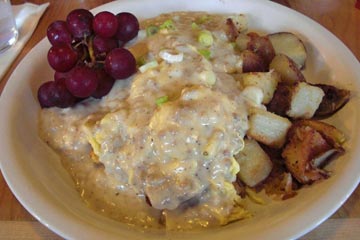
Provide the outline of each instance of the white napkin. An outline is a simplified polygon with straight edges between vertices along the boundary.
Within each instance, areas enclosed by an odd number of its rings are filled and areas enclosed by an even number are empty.
[[[10,48],[6,51],[0,54],[0,82],[4,75],[11,64],[15,59],[27,42],[31,36],[35,29],[37,25],[39,20],[48,6],[49,6],[49,3],[45,3],[40,5],[29,3],[18,5],[13,5],[12,7],[17,26],[19,33],[18,40],[15,45]]]

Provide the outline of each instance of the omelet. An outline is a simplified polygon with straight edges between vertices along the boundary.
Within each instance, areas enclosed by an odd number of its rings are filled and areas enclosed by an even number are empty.
[[[89,206],[111,217],[127,223],[148,227],[164,227],[172,230],[219,226],[251,216],[243,207],[233,185],[240,168],[234,157],[244,146],[244,137],[248,128],[248,112],[246,103],[241,96],[241,87],[231,74],[241,70],[241,59],[227,39],[224,30],[225,19],[230,16],[196,13],[172,13],[146,21],[141,25],[144,29],[151,25],[159,25],[167,21],[174,25],[170,28],[164,28],[156,35],[138,38],[133,44],[146,45],[146,51],[138,51],[145,62],[137,73],[131,78],[116,84],[109,95],[100,100],[90,99],[70,110],[44,109],[41,114],[43,132],[49,132],[43,136],[63,157],[64,164],[72,175],[83,198]],[[50,128],[60,122],[64,128]],[[69,144],[63,145],[65,137],[69,139]],[[74,142],[82,142],[74,149]],[[51,116],[53,123],[46,120]],[[241,17],[241,27],[245,27]]]

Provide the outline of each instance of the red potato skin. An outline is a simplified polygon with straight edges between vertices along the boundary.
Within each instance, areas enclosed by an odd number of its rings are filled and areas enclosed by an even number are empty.
[[[268,103],[267,107],[268,111],[269,111],[278,115],[282,116],[286,116],[286,112],[290,109],[291,99],[293,90],[293,86],[283,82],[280,82],[277,87],[274,93],[272,100]]]
[[[239,34],[239,33],[232,19],[230,18],[229,17],[226,21],[226,33],[228,38],[230,42],[235,42],[236,39]]]
[[[257,54],[263,59],[265,66],[267,66],[267,70],[270,63],[275,56],[275,51],[273,47],[271,42],[267,36],[261,36],[253,34],[248,34],[249,37],[250,35],[251,41],[248,43],[247,48],[248,50],[252,51]]]
[[[306,54],[306,48],[304,43],[297,35],[290,32],[277,32],[275,33],[274,33],[267,35],[270,39],[273,36],[278,35],[276,36],[283,35],[291,35],[296,37],[299,43],[300,44],[302,45],[305,51]],[[299,68],[300,70],[304,70],[306,66],[306,56],[304,60],[300,65]]]
[[[286,83],[291,84],[298,82],[304,82],[306,81],[304,76],[300,70],[298,69],[296,64],[292,59],[287,56],[283,54],[277,54],[273,59],[270,64],[269,67],[274,69],[275,70],[280,73],[281,77],[281,81]]]
[[[300,82],[306,82],[306,80],[300,69],[299,69],[294,61],[288,57],[287,57],[289,61],[289,68],[290,68],[295,72],[296,72],[298,78]]]
[[[321,102],[319,107],[315,113],[315,118],[320,119],[326,118],[331,116],[341,109],[347,104],[350,99],[351,95],[351,93],[349,90],[341,89],[335,87],[330,85],[320,84],[315,84],[313,85],[319,87],[324,91],[325,95]]]
[[[246,50],[241,53],[243,58],[243,73],[252,72],[263,72],[267,71],[267,68],[262,58],[258,55],[251,51],[247,50]]]

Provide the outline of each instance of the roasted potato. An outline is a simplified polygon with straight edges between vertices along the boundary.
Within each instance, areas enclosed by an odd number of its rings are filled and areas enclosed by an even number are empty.
[[[248,20],[246,16],[247,15],[241,14],[238,14],[230,16],[230,19],[232,19],[232,21],[236,28],[239,33],[246,31],[247,31],[248,27]]]
[[[297,82],[293,84],[281,83],[280,82],[275,92],[273,97],[267,106],[269,111],[277,114],[281,116],[287,116],[294,119],[307,119],[312,118],[315,112],[318,108],[322,100],[324,93],[321,88],[311,85],[305,82]]]
[[[260,56],[249,50],[246,50],[241,53],[241,56],[243,60],[242,72],[244,73],[251,72],[265,72],[267,67],[266,66],[263,60]]]
[[[285,147],[282,156],[284,157],[287,168],[290,172],[300,183],[304,184],[308,184],[321,179],[328,177],[328,173],[323,170],[315,167],[313,161],[313,157],[318,155],[331,149],[331,147],[321,135],[314,129],[310,127],[306,126],[296,126],[296,129],[293,129],[289,135],[289,143]]]
[[[280,80],[280,76],[277,72],[273,71],[269,71],[271,72],[252,72],[241,74],[241,83],[243,87],[254,86],[259,87],[263,92],[264,97],[262,103],[266,104],[270,102],[273,97],[275,91]]]
[[[251,86],[246,86],[242,91],[241,95],[248,107],[259,108],[264,108],[262,104],[264,100],[264,93],[262,89],[260,87],[256,86],[253,86],[249,85]]]
[[[259,185],[263,172],[257,172],[258,176],[252,171],[259,166],[258,161],[266,167],[260,169],[264,171],[270,167],[266,164],[267,158],[272,164],[272,173],[278,164],[283,172],[273,173],[278,177],[266,177],[268,181],[278,183],[273,186],[285,186],[287,190],[282,192],[284,198],[293,197],[296,193],[297,185],[310,184],[316,181],[327,178],[330,173],[322,169],[333,156],[345,152],[342,146],[345,141],[345,135],[333,126],[322,122],[311,120],[315,118],[322,118],[330,116],[343,107],[350,100],[350,91],[323,84],[313,84],[307,83],[305,78],[301,71],[305,66],[307,55],[305,46],[301,39],[292,33],[284,32],[271,34],[266,37],[261,36],[252,32],[247,34],[239,33],[236,38],[236,47],[241,52],[244,61],[242,74],[238,74],[238,78],[245,93],[252,91],[246,99],[255,103],[249,105],[249,128],[247,135],[251,140],[246,140],[245,149],[236,156],[242,170],[238,175],[238,179],[250,187],[268,186],[266,182]],[[264,147],[279,153],[275,162],[264,150]],[[259,155],[265,154],[266,157],[255,157]],[[272,56],[272,48],[277,55]],[[255,146],[253,142],[263,144]],[[256,162],[247,160],[256,158]],[[278,77],[274,78],[270,73],[274,74]],[[266,111],[262,104],[266,104]],[[256,92],[263,93],[261,96]]]
[[[298,82],[293,85],[291,96],[290,106],[288,110],[286,111],[286,115],[294,119],[308,119],[312,118],[315,112],[318,108],[322,100],[324,93],[321,88],[308,84],[305,82]]]
[[[249,120],[249,129],[247,133],[248,136],[268,146],[276,148],[281,148],[285,142],[286,138],[287,132],[291,125],[291,123],[288,119],[269,112],[265,110],[259,109],[255,109],[250,113]]]
[[[247,50],[248,50],[258,55],[262,60],[265,66],[265,70],[268,70],[269,65],[271,61],[275,56],[275,51],[268,37],[266,36],[260,36],[259,34],[252,32],[251,32],[247,34],[239,33],[235,41],[237,49],[241,52]]]
[[[226,24],[225,31],[229,41],[231,42],[235,42],[239,34],[247,30],[248,24],[246,16],[242,14],[237,14],[239,15],[235,15],[227,17],[225,23]]]
[[[301,120],[293,124],[288,133],[287,138],[288,143],[286,145],[282,153],[287,168],[293,176],[302,184],[309,184],[319,180],[327,178],[329,176],[328,172],[322,169],[318,168],[325,161],[336,154],[344,151],[339,143],[339,139],[337,139],[333,133],[327,133],[330,128],[332,131],[341,132],[334,127],[325,123],[312,120]]]
[[[282,116],[286,116],[286,112],[290,109],[291,99],[293,91],[293,86],[283,82],[279,82],[271,100],[268,104],[267,106],[267,110],[278,115]]]
[[[247,45],[247,50],[249,50],[259,55],[263,60],[267,68],[267,70],[270,63],[275,56],[275,51],[271,43],[271,42],[267,36],[257,36],[253,34],[254,35],[250,35],[250,41]]]
[[[273,69],[278,72],[281,76],[281,81],[291,84],[297,82],[301,82],[305,81],[305,78],[299,68],[298,68],[296,63],[287,56],[283,54],[277,54],[273,59],[270,64],[268,68]]]
[[[274,48],[276,54],[283,54],[287,56],[293,60],[297,65],[299,69],[303,69],[305,66],[305,64],[307,56],[307,52],[305,46],[303,42],[299,37],[292,33],[288,32],[278,32],[280,33],[275,33],[268,35],[268,37],[272,44]]]
[[[235,41],[236,47],[239,51],[243,51],[247,50],[248,46],[248,44],[251,40],[251,37],[248,35],[243,33],[239,33]]]
[[[329,124],[324,123],[324,122],[313,120],[301,120],[296,122],[298,123],[296,124],[301,125],[308,126],[312,128],[321,133],[326,140],[333,146],[336,148],[342,148],[342,144],[345,142],[346,138],[344,134],[339,130],[335,127]]]
[[[271,171],[272,167],[272,163],[269,157],[255,140],[251,139],[245,139],[244,149],[235,156],[235,158],[239,164],[240,170],[237,176],[248,186],[253,187],[257,185],[265,179],[267,178]]]
[[[225,31],[229,41],[231,42],[235,42],[239,33],[237,28],[232,18],[228,18],[226,21],[226,27]]]
[[[350,99],[350,95],[351,95],[349,90],[341,89],[335,87],[330,85],[320,84],[315,84],[314,86],[321,88],[325,94],[320,104],[320,105],[315,113],[315,117],[319,119],[320,118],[324,118],[328,117],[332,115],[341,109]]]

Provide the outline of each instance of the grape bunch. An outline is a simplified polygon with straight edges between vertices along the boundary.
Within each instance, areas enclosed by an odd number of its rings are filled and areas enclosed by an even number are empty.
[[[109,93],[116,79],[123,79],[127,78],[136,72],[136,61],[131,52],[124,48],[124,45],[138,35],[139,27],[139,23],[137,19],[133,14],[126,12],[122,12],[116,15],[107,11],[100,12],[94,16],[91,12],[85,9],[75,9],[67,15],[66,21],[58,20],[50,24],[47,30],[47,36],[49,41],[52,45],[48,52],[47,57],[49,65],[55,70],[54,80],[43,83],[38,90],[38,100],[42,108],[56,107],[65,108],[70,107],[82,100],[90,97],[101,98]]]

